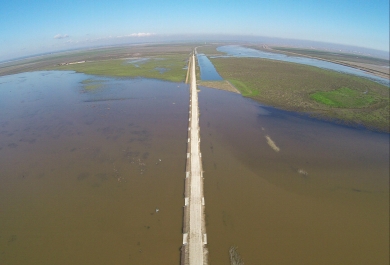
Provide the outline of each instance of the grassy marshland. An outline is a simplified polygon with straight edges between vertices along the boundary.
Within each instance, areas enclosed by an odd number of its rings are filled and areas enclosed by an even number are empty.
[[[263,103],[284,109],[307,112],[325,118],[335,119],[351,124],[359,124],[380,130],[389,131],[389,88],[385,86],[366,79],[309,66],[257,58],[210,58],[220,75],[225,79],[229,81],[245,96],[253,98]]]
[[[224,44],[205,44],[207,45],[198,46],[197,48],[197,52],[199,53],[203,53],[207,55],[207,56],[218,55],[225,55],[225,53],[217,51],[217,48]]]
[[[186,69],[182,69],[187,66],[188,58],[188,54],[178,54],[174,55],[170,54],[168,55],[146,57],[141,57],[147,60],[140,62],[132,62],[133,59],[121,59],[107,60],[87,62],[79,64],[75,64],[51,67],[50,70],[73,70],[75,71],[93,75],[113,76],[120,77],[140,77],[153,78],[176,82],[180,82],[184,81],[186,74]],[[161,71],[162,68],[165,71]]]
[[[83,49],[71,51],[66,51],[23,59],[1,64],[0,69],[0,76],[39,70],[47,70],[58,69],[57,65],[82,61],[93,62],[107,62],[109,60],[118,60],[130,58],[163,58],[173,56],[183,56],[187,58],[197,44],[147,44],[143,45],[133,45],[117,47],[95,48]],[[107,64],[106,66],[112,66]]]
[[[366,94],[366,92],[362,93],[351,89],[346,87],[342,87],[342,88],[330,91],[324,91],[313,93],[310,97],[316,101],[323,104],[327,105],[331,107],[342,108],[359,108],[368,107],[376,101],[379,100],[372,95]]]

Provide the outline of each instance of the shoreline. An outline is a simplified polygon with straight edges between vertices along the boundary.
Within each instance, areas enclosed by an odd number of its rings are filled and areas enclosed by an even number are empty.
[[[268,47],[264,49],[267,50],[274,52],[272,53],[279,53],[301,57],[305,57],[307,58],[319,60],[333,63],[349,67],[360,70],[373,75],[390,80],[390,74],[386,74],[371,68],[366,67],[357,65],[352,62],[333,60],[331,60],[313,56],[296,53],[293,52],[276,50],[270,47]]]
[[[198,85],[211,89],[222,90],[228,92],[239,94],[244,97],[253,100],[267,108],[272,108],[281,111],[285,111],[295,113],[296,115],[305,116],[325,122],[329,122],[337,125],[344,126],[355,129],[363,128],[373,132],[390,134],[390,130],[386,126],[380,127],[362,123],[357,121],[353,121],[341,118],[334,115],[329,115],[330,110],[325,109],[307,110],[302,110],[287,106],[283,105],[277,105],[270,103],[265,102],[253,97],[243,95],[237,90],[238,92],[226,89],[222,86],[212,84],[212,82],[208,82],[200,81]],[[223,81],[230,82],[225,80]]]
[[[363,125],[368,128],[376,130],[389,132],[388,123],[388,87],[363,78],[311,67],[282,62],[270,61],[265,59],[249,58],[213,58],[212,62],[220,75],[239,89],[242,95],[267,105],[285,110],[309,114],[322,119],[335,120],[339,123],[347,124],[356,126]],[[311,95],[321,92],[330,97],[341,105],[337,107],[314,100]],[[345,92],[336,91],[342,87],[348,87],[353,88],[353,93],[349,90]],[[355,105],[363,100],[368,101],[362,105]],[[261,75],[251,75],[261,71]]]

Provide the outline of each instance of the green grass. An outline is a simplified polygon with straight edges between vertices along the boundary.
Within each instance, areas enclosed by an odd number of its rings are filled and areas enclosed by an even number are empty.
[[[377,83],[360,77],[340,73],[315,67],[285,62],[256,58],[210,58],[219,74],[226,80],[230,81],[244,96],[250,97],[263,103],[283,109],[310,113],[315,116],[327,119],[335,119],[350,124],[362,124],[368,127],[389,131],[389,87]]]
[[[129,63],[125,60],[121,59],[89,62],[78,64],[59,66],[48,68],[51,70],[75,70],[73,71],[94,75],[98,75],[120,77],[138,77],[153,78],[176,82],[180,82],[184,81],[186,74],[186,70],[184,68],[187,64],[188,55],[184,54],[185,55],[163,55],[156,57],[147,57],[151,59],[138,65]],[[157,68],[164,68],[168,70],[162,74]]]
[[[235,87],[239,90],[242,95],[247,97],[256,96],[260,93],[259,92],[258,90],[249,88],[245,83],[239,80],[231,79],[227,80]]]
[[[80,83],[83,85],[84,89],[88,91],[89,90],[95,90],[103,87],[104,83],[104,81],[102,80],[101,80],[88,79],[84,80]]]
[[[333,107],[340,108],[359,108],[366,107],[370,105],[375,102],[375,98],[373,96],[369,95],[365,92],[359,92],[346,87],[343,87],[336,90],[330,91],[317,92],[310,95],[312,99],[322,104]]]
[[[225,55],[225,53],[217,51],[217,48],[222,45],[216,44],[210,44],[208,45],[199,46],[197,49],[198,54],[199,53],[202,53],[208,55]]]
[[[95,90],[100,88],[104,86],[101,84],[87,84],[89,85],[84,85],[84,89],[87,90]]]

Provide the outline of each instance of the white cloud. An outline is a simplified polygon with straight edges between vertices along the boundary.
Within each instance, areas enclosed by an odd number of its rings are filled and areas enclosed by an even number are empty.
[[[146,37],[156,35],[153,33],[133,33],[128,35],[122,36],[117,36],[120,37]]]
[[[58,34],[54,36],[54,39],[62,39],[67,38],[70,36],[68,34],[60,35],[62,34]]]
[[[155,35],[152,33],[134,33],[132,34],[131,35],[131,36],[144,37]]]

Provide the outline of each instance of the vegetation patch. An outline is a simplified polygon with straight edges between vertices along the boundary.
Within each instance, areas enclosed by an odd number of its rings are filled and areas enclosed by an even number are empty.
[[[106,82],[106,80],[104,79],[99,79],[89,78],[87,79],[86,79],[80,82],[80,83],[84,85],[97,84],[102,84]]]
[[[361,92],[345,87],[343,87],[336,90],[330,91],[323,91],[314,93],[309,96],[317,102],[333,107],[342,108],[359,108],[366,107],[370,105],[375,102],[375,97],[366,93],[368,92]]]
[[[233,84],[241,93],[244,96],[250,97],[252,96],[256,96],[259,94],[259,90],[249,88],[246,83],[236,79],[229,79],[229,82]]]
[[[72,51],[61,52],[48,55],[28,58],[21,60],[14,61],[2,64],[0,68],[0,76],[24,72],[42,70],[50,70],[57,69],[57,66],[61,64],[65,65],[83,61],[89,64],[93,62],[99,62],[115,60],[129,60],[137,58],[155,58],[159,56],[183,56],[187,59],[197,44],[147,44],[143,45],[131,45],[118,47],[114,47],[90,49],[91,48]]]
[[[89,91],[98,89],[103,87],[105,81],[104,80],[86,79],[81,82],[81,83],[83,86],[84,90]]]
[[[197,52],[205,54],[209,56],[216,55],[225,55],[225,53],[219,51],[216,49],[222,45],[220,44],[206,44],[208,45],[204,45],[197,47]]]
[[[199,86],[203,86],[216,89],[223,90],[236,93],[240,93],[230,82],[225,80],[219,81],[203,81],[199,80],[198,83]]]
[[[87,90],[95,90],[100,88],[104,85],[100,84],[86,84],[88,85],[84,85],[84,89]]]
[[[311,66],[257,58],[210,58],[219,74],[226,80],[230,81],[244,96],[250,97],[262,103],[283,109],[309,113],[313,116],[340,121],[349,124],[362,125],[380,130],[389,131],[389,88],[385,86],[367,79]]]
[[[138,77],[153,78],[176,82],[180,82],[184,81],[186,74],[185,66],[187,65],[188,57],[186,54],[180,54],[174,55],[168,54],[170,55],[163,55],[156,57],[148,57],[148,60],[140,60],[143,58],[137,58],[137,63],[128,63],[128,58],[127,61],[120,59],[87,62],[80,64],[63,65],[50,68],[50,70],[71,70],[88,74],[119,77]]]

